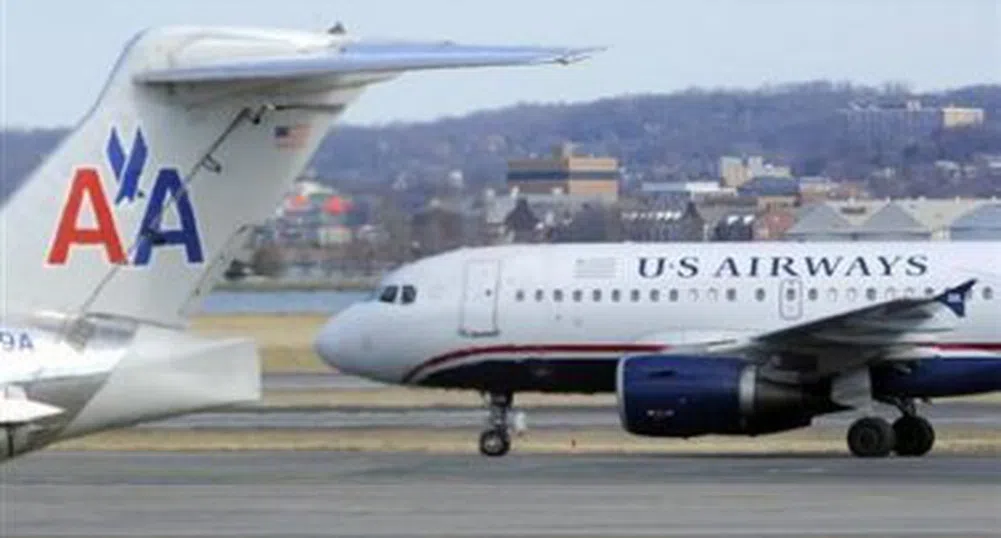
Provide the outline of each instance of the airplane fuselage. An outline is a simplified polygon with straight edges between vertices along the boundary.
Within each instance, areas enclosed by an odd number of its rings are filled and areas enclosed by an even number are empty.
[[[613,374],[616,361],[624,355],[731,342],[895,298],[932,296],[969,278],[978,280],[970,295],[969,313],[946,332],[919,338],[929,356],[1001,353],[999,325],[1001,318],[1001,274],[995,265],[1001,257],[1000,243],[915,242],[911,243],[711,243],[577,244],[463,249],[416,262],[389,275],[371,299],[335,316],[317,342],[321,353],[339,370],[388,382],[464,388],[588,392],[614,390]],[[818,377],[836,366],[821,359],[812,373]],[[403,303],[404,286],[413,288],[414,301]]]

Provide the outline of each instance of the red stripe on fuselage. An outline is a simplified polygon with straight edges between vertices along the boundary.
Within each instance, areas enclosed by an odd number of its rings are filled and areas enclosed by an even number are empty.
[[[448,363],[480,355],[487,355],[503,353],[520,354],[578,353],[582,354],[603,353],[623,353],[621,354],[665,351],[671,346],[656,344],[625,344],[606,343],[604,344],[536,344],[520,345],[512,344],[463,348],[434,357],[409,370],[402,380],[403,384],[407,384],[424,371]],[[974,351],[1001,352],[1001,343],[931,343],[915,344],[916,346],[935,348],[945,351]]]
[[[432,358],[411,369],[403,378],[403,383],[408,383],[424,370],[447,363],[479,355],[487,355],[503,353],[518,354],[545,353],[578,353],[582,354],[601,353],[624,353],[653,352],[665,350],[666,346],[655,344],[613,344],[540,344],[518,345],[513,344],[465,348],[449,352]]]
[[[1001,352],[1001,343],[932,343],[926,345],[929,347],[933,347],[941,350],[952,351],[976,351]]]

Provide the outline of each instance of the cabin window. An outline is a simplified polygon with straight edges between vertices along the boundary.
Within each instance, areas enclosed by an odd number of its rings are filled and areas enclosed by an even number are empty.
[[[926,287],[924,292],[926,296],[930,297],[935,295],[935,291],[934,289],[930,287]]]
[[[592,290],[592,300],[595,302],[600,302],[602,299],[602,291],[599,289],[596,289]]]
[[[916,291],[915,288],[911,287],[907,287],[904,292],[904,296],[908,298],[912,298],[916,295]]]
[[[555,302],[562,302],[563,298],[563,292],[561,289],[557,289],[553,291],[553,298]]]
[[[619,302],[621,299],[621,292],[619,289],[615,289],[611,291],[611,300],[614,302]]]
[[[855,287],[850,287],[846,292],[846,296],[849,302],[855,302],[858,298],[858,291]]]
[[[660,290],[658,289],[651,289],[650,292],[650,301],[653,302],[658,302],[660,299]]]
[[[755,297],[758,302],[760,302],[764,301],[766,297],[766,293],[764,289],[762,288],[757,288],[755,292]]]
[[[796,289],[791,287],[785,290],[786,300],[786,301],[791,302],[796,301],[797,297]]]
[[[630,293],[630,298],[632,302],[638,302],[640,299],[640,290],[636,289],[632,289]]]
[[[827,293],[829,302],[837,302],[838,298],[838,289],[834,287],[832,287],[828,289]]]
[[[717,289],[715,288],[710,288],[707,293],[709,301],[712,302],[717,302],[719,297],[719,293]]]
[[[538,302],[542,302],[544,299],[545,294],[544,290],[538,288],[535,292],[535,300]]]
[[[379,301],[385,303],[395,303],[399,290],[398,286],[386,286],[382,291],[379,296]]]
[[[519,302],[520,302],[524,301],[525,297],[525,292],[522,290],[517,290],[515,294],[515,300]]]
[[[699,298],[699,293],[698,289],[692,287],[689,291],[689,296],[691,301],[693,302],[697,302]]]
[[[988,301],[993,299],[994,294],[993,293],[993,289],[990,287],[985,287],[982,291],[982,295],[983,299]]]
[[[572,298],[574,302],[581,302],[583,296],[583,292],[581,290],[577,289],[572,292]]]
[[[410,304],[416,301],[417,295],[417,291],[415,287],[411,285],[406,285],[401,288],[401,300],[402,304]]]
[[[673,289],[669,290],[669,298],[670,302],[677,302],[679,298],[679,291],[676,289]]]
[[[887,300],[891,300],[895,299],[897,295],[897,291],[895,288],[891,287],[887,288],[886,292],[885,297]]]
[[[818,300],[819,294],[818,290],[815,288],[810,288],[807,293],[807,297],[809,301],[814,302]]]
[[[734,288],[728,288],[726,291],[726,295],[727,301],[732,302],[736,302],[737,300],[737,290]]]
[[[871,287],[866,289],[866,299],[869,301],[874,301],[877,299],[878,295],[877,290]]]

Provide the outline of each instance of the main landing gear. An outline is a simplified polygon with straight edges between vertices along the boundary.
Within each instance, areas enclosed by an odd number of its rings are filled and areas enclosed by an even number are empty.
[[[510,416],[510,412],[513,402],[513,394],[509,392],[491,392],[485,394],[485,399],[489,409],[489,416],[487,422],[487,429],[481,433],[479,441],[479,450],[484,456],[497,457],[507,454],[511,446],[511,432],[522,428],[517,419],[513,425]]]
[[[860,457],[887,457],[892,451],[901,456],[917,457],[927,454],[934,445],[935,437],[934,429],[928,420],[916,414],[916,409],[912,399],[901,399],[891,402],[902,412],[902,416],[891,425],[887,420],[880,417],[865,417],[858,420],[848,429],[847,440],[849,448],[854,455]]]

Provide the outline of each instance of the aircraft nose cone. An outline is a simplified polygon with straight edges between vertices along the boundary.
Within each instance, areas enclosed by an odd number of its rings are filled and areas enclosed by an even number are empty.
[[[345,352],[343,345],[343,332],[341,328],[341,324],[337,319],[333,318],[323,326],[314,343],[314,349],[318,356],[328,365],[334,368],[339,368],[338,363],[338,357],[341,357]]]
[[[324,363],[342,373],[359,374],[363,375],[366,362],[362,347],[362,334],[365,329],[361,314],[357,309],[350,307],[331,318],[320,331],[314,343],[314,349]]]

